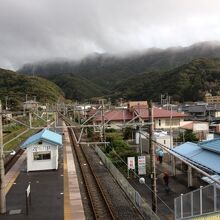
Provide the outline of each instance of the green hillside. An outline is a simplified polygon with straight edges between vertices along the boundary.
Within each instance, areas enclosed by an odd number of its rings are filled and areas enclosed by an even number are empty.
[[[15,72],[3,69],[0,69],[0,98],[4,104],[3,100],[4,102],[6,95],[8,98],[8,103],[9,107],[13,107],[11,106],[17,107],[21,107],[21,103],[25,101],[25,95],[28,94],[28,99],[33,99],[33,96],[36,96],[36,100],[42,102],[56,102],[60,97],[64,96],[64,95],[61,89],[55,84],[43,78],[37,77],[31,77],[24,75],[19,74]]]
[[[65,93],[66,98],[81,100],[89,99],[93,97],[102,96],[110,97],[114,99],[121,97],[128,99],[137,99],[141,100],[146,99],[153,98],[155,101],[159,99],[161,93],[169,93],[177,101],[193,101],[202,100],[206,91],[211,91],[213,95],[219,93],[219,74],[220,42],[205,42],[198,43],[188,47],[182,47],[163,49],[151,49],[147,51],[139,53],[128,54],[124,56],[115,56],[107,54],[95,54],[80,61],[61,61],[41,62],[34,64],[29,64],[22,67],[19,71],[28,74],[38,74],[43,77],[48,78],[62,88]]]
[[[80,101],[88,99],[95,97],[100,97],[106,94],[108,94],[108,91],[88,80],[84,78],[70,74],[64,74],[66,75],[62,75],[48,76],[48,79],[52,81],[58,85],[64,92],[67,99],[77,100]]]
[[[169,93],[172,97],[172,99],[180,102],[187,101],[194,101],[203,100],[206,91],[210,92],[214,95],[220,94],[220,59],[210,59],[202,58],[200,59],[195,59],[189,63],[169,71],[161,72],[154,72],[144,73],[137,76],[133,76],[116,86],[113,98],[122,97],[129,99],[143,100],[146,99],[152,99],[155,101],[159,101],[160,97],[160,94]]]

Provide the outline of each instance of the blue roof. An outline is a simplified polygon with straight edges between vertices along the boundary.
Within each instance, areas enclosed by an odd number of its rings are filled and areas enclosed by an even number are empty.
[[[21,146],[21,148],[27,148],[28,146],[40,141],[44,141],[49,142],[55,145],[62,145],[62,137],[61,135],[51,131],[47,129],[45,129],[40,132],[36,134],[35,134],[27,139]]]
[[[220,173],[220,154],[218,153],[216,153],[207,149],[205,149],[200,146],[202,144],[197,144],[189,142],[187,142],[174,148],[173,151],[191,161],[201,166],[209,169],[217,173]]]
[[[215,139],[207,141],[202,142],[199,144],[201,148],[206,149],[210,151],[212,151],[220,154],[220,139],[218,138],[219,139]]]

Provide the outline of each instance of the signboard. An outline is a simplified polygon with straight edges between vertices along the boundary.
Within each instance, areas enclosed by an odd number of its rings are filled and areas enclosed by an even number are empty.
[[[127,158],[128,170],[130,169],[133,169],[134,171],[135,167],[135,157],[129,157]]]
[[[50,145],[35,145],[32,147],[32,151],[35,152],[50,151],[51,147]]]
[[[138,174],[141,175],[145,175],[146,173],[146,157],[144,156],[138,156]]]
[[[26,202],[26,215],[30,214],[29,213],[29,207],[31,204],[31,188],[30,184],[29,184],[25,192]]]
[[[30,194],[30,184],[29,184],[26,190],[26,194],[28,198]]]

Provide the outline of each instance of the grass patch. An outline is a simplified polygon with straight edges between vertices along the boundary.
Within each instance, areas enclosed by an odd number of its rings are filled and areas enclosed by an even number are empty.
[[[19,137],[9,143],[4,146],[4,150],[6,151],[10,151],[15,149],[21,145],[28,137],[38,132],[41,129],[37,130],[35,129],[31,129]],[[8,142],[11,138],[12,139],[23,132],[27,129],[25,126],[21,125],[17,125],[13,128],[11,128],[12,133],[11,133],[7,135],[3,138],[4,142]],[[36,119],[32,121],[32,126],[35,127],[42,127],[46,126],[46,122],[43,122],[45,121],[38,119]]]

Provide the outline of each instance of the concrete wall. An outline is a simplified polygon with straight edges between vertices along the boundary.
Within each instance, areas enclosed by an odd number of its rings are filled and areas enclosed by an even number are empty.
[[[209,130],[209,123],[207,122],[202,122],[198,123],[193,123],[193,132],[201,131],[208,132]]]
[[[143,135],[140,136],[139,132],[136,132],[135,137],[135,144],[139,144],[140,145],[140,149],[142,149],[142,152],[147,153],[149,153],[149,139],[147,138]],[[155,134],[153,136],[153,140],[169,148],[170,148],[171,145],[173,145],[173,138],[168,135],[163,135],[159,136]],[[147,135],[148,137],[147,131],[145,135]],[[156,150],[156,145],[155,148]]]
[[[155,129],[170,129],[171,126],[172,129],[176,129],[180,127],[180,123],[184,121],[183,119],[175,118],[171,119],[172,122],[170,127],[170,118],[162,118],[160,119],[154,119],[154,123]]]

